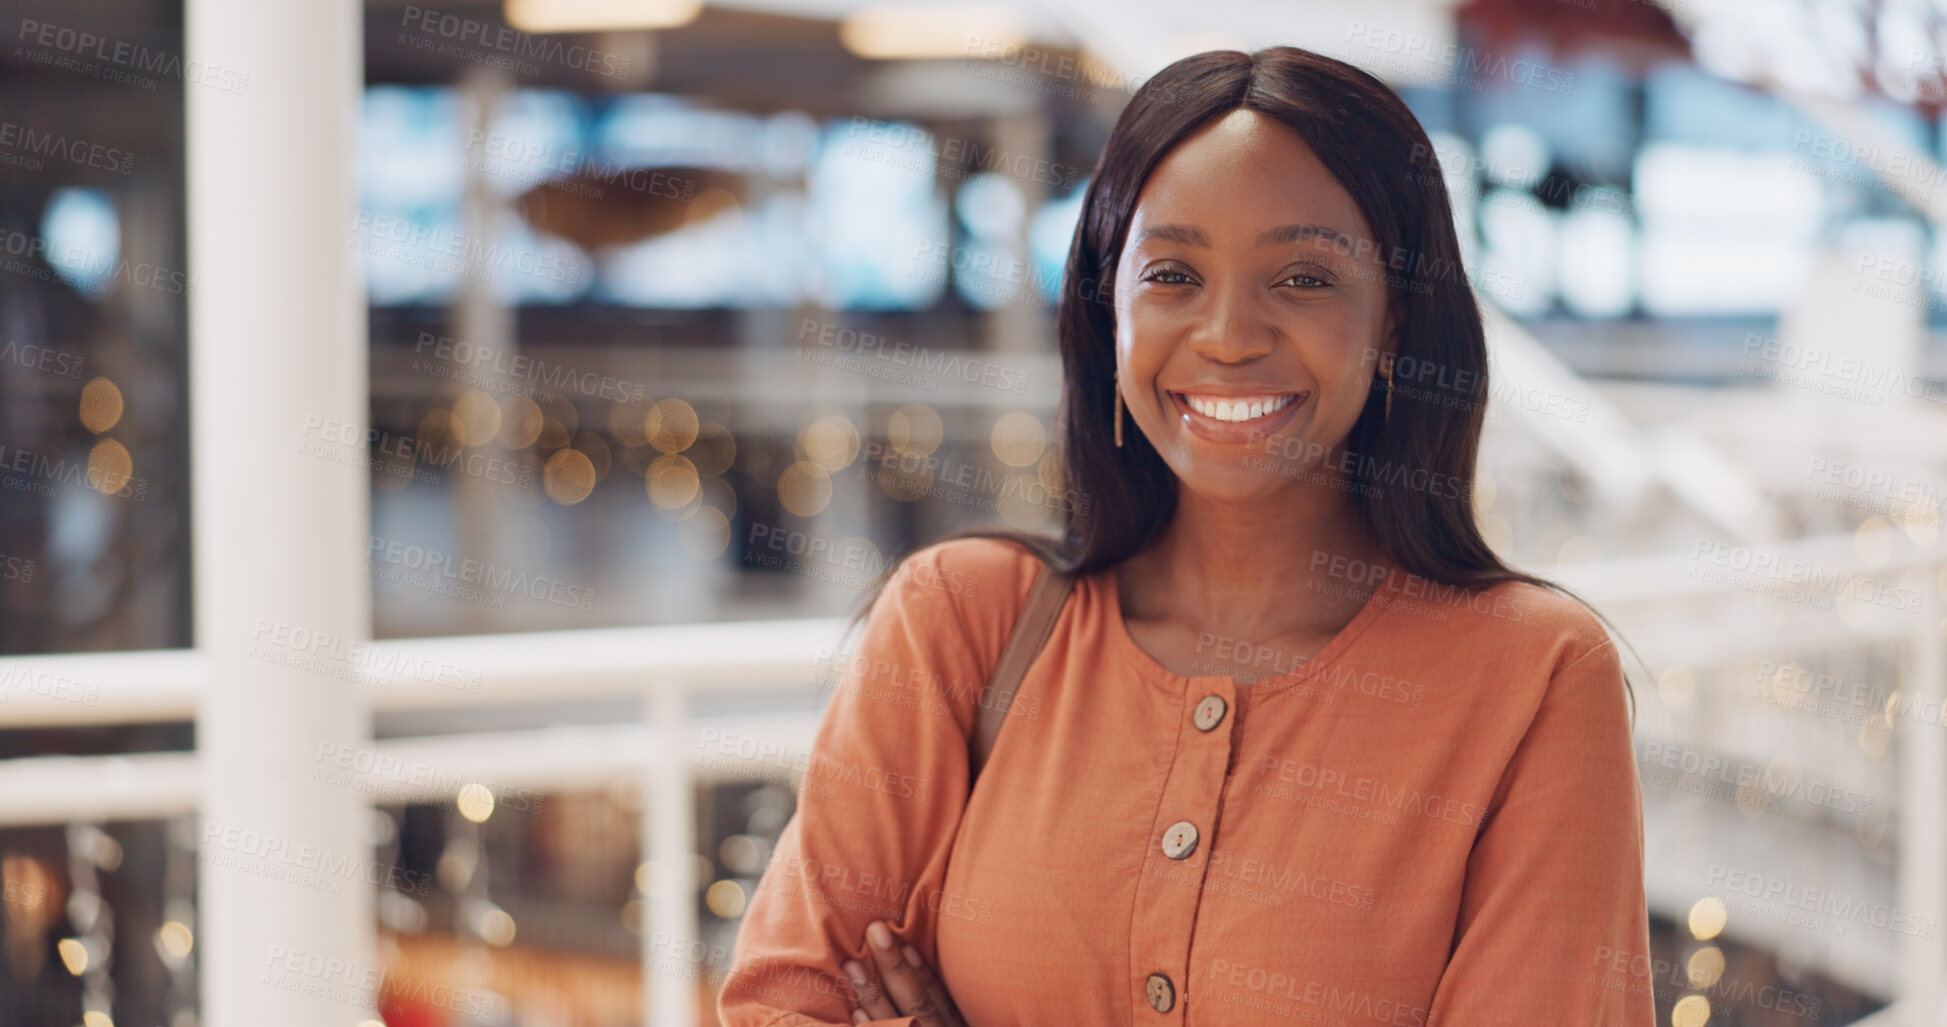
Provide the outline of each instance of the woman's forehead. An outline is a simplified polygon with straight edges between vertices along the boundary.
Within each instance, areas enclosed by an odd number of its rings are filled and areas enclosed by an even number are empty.
[[[1313,231],[1286,235],[1275,243],[1333,242],[1335,235],[1364,240],[1370,233],[1354,200],[1295,131],[1274,119],[1241,109],[1202,128],[1175,146],[1152,171],[1139,194],[1131,222],[1130,245],[1138,243],[1157,227],[1192,229],[1204,245],[1257,245],[1276,226],[1309,226]],[[1166,230],[1162,236],[1167,240],[1195,246],[1199,240]]]

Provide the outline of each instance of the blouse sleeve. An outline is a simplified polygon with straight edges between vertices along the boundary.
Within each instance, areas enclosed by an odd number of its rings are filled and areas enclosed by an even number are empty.
[[[1650,965],[1644,862],[1642,798],[1632,748],[1625,697],[1626,683],[1613,641],[1605,640],[1562,666],[1551,679],[1530,726],[1509,761],[1469,859],[1452,954],[1436,989],[1427,1023],[1431,1027],[1569,1022],[1594,1027],[1654,1027],[1652,980],[1627,968]]]
[[[1003,601],[973,602],[1010,586],[1006,575],[974,573],[983,542],[955,540],[926,547],[908,556],[877,598],[855,650],[843,660],[799,786],[798,805],[744,914],[717,1004],[723,1027],[849,1025],[853,991],[841,968],[848,958],[872,967],[864,929],[875,918],[891,922],[897,942],[911,943],[936,968],[935,932],[945,868],[969,786],[968,744],[979,696],[1010,625]],[[877,1025],[910,1027],[910,1016],[869,1021]]]

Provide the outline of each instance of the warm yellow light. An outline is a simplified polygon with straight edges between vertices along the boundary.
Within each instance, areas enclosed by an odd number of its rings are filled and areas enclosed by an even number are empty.
[[[457,796],[457,807],[461,815],[470,821],[477,823],[486,821],[494,810],[494,795],[490,789],[478,782],[470,782],[460,789]]]
[[[516,925],[511,916],[503,910],[493,907],[481,914],[476,923],[476,930],[482,939],[495,946],[505,946],[511,944],[516,932]]]
[[[180,960],[188,956],[193,947],[193,933],[187,925],[177,921],[167,921],[158,929],[156,935],[158,945],[172,958]]]
[[[1689,995],[1679,1000],[1672,1009],[1671,1018],[1672,1027],[1702,1027],[1709,1020],[1711,1011],[1708,999],[1701,995]]]
[[[645,486],[649,497],[655,505],[666,510],[681,510],[698,497],[700,489],[700,479],[692,462],[684,456],[671,454],[660,457],[649,466],[645,475]]]
[[[846,16],[840,26],[840,41],[857,56],[879,59],[964,57],[1006,53],[1028,42],[1028,29],[1010,7],[984,4],[928,4],[881,4],[862,7]]]
[[[792,514],[802,517],[810,517],[822,512],[829,503],[833,493],[833,487],[830,477],[822,467],[809,461],[798,461],[780,473],[777,489],[781,505]]]
[[[1722,900],[1716,897],[1706,897],[1694,904],[1689,913],[1688,924],[1693,936],[1700,940],[1709,940],[1717,936],[1723,929],[1727,920],[1727,910]]]
[[[644,431],[651,445],[665,453],[680,453],[694,442],[700,429],[699,416],[690,404],[680,399],[666,399],[656,403],[644,416]]]
[[[1714,946],[1707,946],[1694,953],[1687,962],[1687,976],[1692,988],[1707,989],[1716,984],[1726,968],[1726,960],[1721,950]]]
[[[467,446],[481,446],[494,439],[501,427],[501,410],[493,398],[480,390],[469,390],[461,395],[455,402],[453,409],[454,425],[459,442]]]
[[[86,947],[79,939],[67,938],[58,942],[57,951],[65,966],[72,975],[79,976],[85,972],[89,964],[89,955]]]
[[[562,505],[574,505],[587,498],[595,485],[597,476],[593,463],[586,454],[577,449],[564,448],[549,456],[543,472],[544,488],[549,498]]]
[[[828,472],[835,473],[850,465],[857,457],[861,447],[859,432],[852,422],[839,415],[825,415],[804,428],[798,439],[806,458]]]
[[[109,1015],[97,1010],[85,1011],[82,1018],[83,1027],[114,1027],[114,1022]]]
[[[702,9],[702,0],[505,0],[503,14],[508,24],[524,32],[536,33],[675,28],[693,21]]]
[[[736,918],[742,915],[746,906],[747,898],[741,886],[731,880],[720,880],[710,885],[705,894],[705,901],[708,908],[718,917],[727,920]]]
[[[119,441],[110,438],[99,440],[90,451],[88,467],[88,480],[98,491],[112,495],[120,491],[129,481],[132,476],[132,458],[127,449]]]
[[[923,403],[913,403],[903,406],[892,414],[888,421],[887,434],[890,445],[898,454],[922,457],[932,454],[944,440],[944,428],[942,420],[937,412]]]
[[[1031,414],[1019,411],[1003,414],[996,422],[990,434],[990,443],[997,458],[1011,467],[1027,467],[1040,459],[1047,446],[1047,434],[1041,422]]]
[[[506,448],[517,450],[533,445],[539,439],[545,415],[534,401],[524,396],[515,395],[505,398],[501,408],[501,427],[496,441]]]
[[[119,389],[109,378],[97,377],[84,386],[80,397],[79,416],[84,427],[97,434],[108,431],[118,423],[124,411],[124,399]]]

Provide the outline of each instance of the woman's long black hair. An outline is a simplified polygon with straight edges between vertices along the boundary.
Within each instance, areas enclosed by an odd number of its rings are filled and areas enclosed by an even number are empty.
[[[1056,326],[1064,377],[1055,433],[1063,502],[1060,538],[989,527],[946,536],[1001,539],[1025,546],[1059,571],[1083,576],[1122,562],[1157,538],[1176,513],[1178,483],[1174,473],[1140,430],[1125,433],[1125,446],[1114,446],[1114,273],[1140,191],[1153,169],[1175,146],[1206,124],[1240,108],[1254,111],[1294,129],[1355,201],[1370,228],[1387,274],[1389,307],[1397,330],[1396,385],[1430,371],[1438,386],[1411,389],[1386,418],[1384,388],[1375,388],[1342,447],[1357,465],[1387,479],[1404,472],[1415,486],[1352,488],[1360,515],[1397,565],[1425,579],[1474,591],[1507,581],[1524,581],[1574,598],[1614,628],[1601,612],[1561,585],[1505,565],[1481,536],[1472,504],[1476,460],[1488,395],[1488,364],[1482,316],[1463,266],[1447,189],[1433,146],[1405,102],[1379,79],[1345,62],[1294,47],[1276,46],[1250,53],[1214,50],[1180,59],[1145,81],[1118,118],[1085,193],[1081,216],[1066,260]],[[850,626],[867,616],[879,589],[899,571],[904,557],[890,561]]]

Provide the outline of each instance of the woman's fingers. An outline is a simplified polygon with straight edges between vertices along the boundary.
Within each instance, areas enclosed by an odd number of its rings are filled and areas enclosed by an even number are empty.
[[[925,962],[916,949],[910,945],[902,945],[901,951],[905,961],[912,969],[937,1006],[947,1013],[949,1023],[957,1025],[961,1023],[955,1006],[947,992],[944,985]]]
[[[872,1019],[889,1019],[903,1015],[893,1004],[885,989],[865,965],[855,960],[846,960],[843,965],[843,969],[852,984],[859,1009],[854,1014],[854,1023]]]
[[[916,967],[902,954],[888,926],[876,920],[867,927],[867,947],[877,965],[879,980],[898,1008],[896,1015],[914,1016],[917,1027],[961,1027],[961,1022],[946,993],[923,964]],[[926,977],[921,976],[921,970],[926,970]]]

